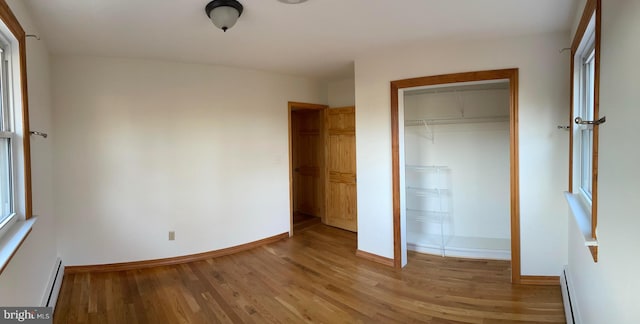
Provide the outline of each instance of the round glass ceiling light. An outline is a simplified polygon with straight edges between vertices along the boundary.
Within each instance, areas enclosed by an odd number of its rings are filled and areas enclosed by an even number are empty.
[[[205,11],[207,15],[211,20],[215,26],[221,29],[225,32],[230,28],[233,27],[242,13],[244,7],[236,0],[214,0],[209,3],[205,6]]]

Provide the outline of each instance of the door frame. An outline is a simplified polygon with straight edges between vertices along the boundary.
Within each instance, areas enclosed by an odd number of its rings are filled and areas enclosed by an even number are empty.
[[[293,160],[292,125],[292,112],[299,110],[319,110],[321,115],[320,118],[321,123],[320,128],[320,136],[322,143],[321,145],[323,158],[320,173],[320,182],[322,185],[321,191],[324,198],[325,176],[325,168],[324,164],[326,159],[324,147],[325,137],[324,125],[325,111],[328,107],[327,105],[297,102],[288,101],[288,111],[287,109],[288,122],[289,170],[289,190],[290,212],[290,224],[289,237],[293,236],[294,195],[293,188]],[[323,199],[321,206],[321,213],[320,217],[324,220],[324,216],[325,206],[324,208],[325,199]]]
[[[509,80],[510,94],[510,192],[511,204],[510,208],[511,244],[511,265],[512,269],[511,278],[512,283],[516,284],[521,282],[520,228],[519,174],[518,133],[518,68],[510,69],[480,71],[421,77],[394,81],[390,83],[391,97],[391,120],[392,142],[392,188],[393,210],[394,258],[394,266],[398,269],[402,267],[402,255],[400,196],[400,182],[399,103],[399,91],[408,88],[445,84],[480,81],[500,80],[505,79]]]

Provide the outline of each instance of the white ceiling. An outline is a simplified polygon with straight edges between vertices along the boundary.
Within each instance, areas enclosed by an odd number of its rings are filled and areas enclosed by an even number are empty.
[[[237,24],[225,34],[209,21],[204,11],[207,0],[26,0],[39,27],[41,35],[53,54],[76,54],[157,59],[236,66],[325,79],[337,79],[353,75],[353,59],[368,52],[391,46],[399,46],[444,39],[450,40],[506,37],[568,30],[577,4],[574,0],[312,0],[296,5],[284,4],[276,0],[240,0],[244,7],[244,11]]]

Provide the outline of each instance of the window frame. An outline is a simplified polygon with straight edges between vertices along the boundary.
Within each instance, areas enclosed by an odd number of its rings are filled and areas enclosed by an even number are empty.
[[[11,141],[12,168],[13,204],[14,215],[0,230],[0,274],[4,270],[7,264],[31,231],[35,219],[32,215],[30,136],[26,63],[26,34],[5,0],[0,0],[0,17],[2,34],[9,45],[11,60],[7,72],[11,74],[10,79],[7,83],[10,88],[11,95],[8,97],[12,116]]]
[[[578,197],[581,206],[584,210],[584,214],[590,215],[588,227],[589,233],[585,233],[585,239],[588,237],[596,243],[588,245],[593,259],[597,263],[597,228],[598,194],[598,151],[599,125],[590,126],[578,125],[574,122],[575,117],[579,116],[586,120],[598,120],[599,116],[599,90],[601,43],[601,0],[588,0],[585,7],[571,46],[571,104],[570,113],[569,176],[569,192]],[[583,117],[584,111],[580,111],[590,98],[586,98],[584,81],[585,79],[584,60],[594,50],[593,66],[593,95],[592,100],[593,116],[587,114],[587,118]],[[591,180],[591,195],[583,186],[584,151],[583,146],[584,135],[589,133],[582,130],[590,130],[592,135],[590,172]]]

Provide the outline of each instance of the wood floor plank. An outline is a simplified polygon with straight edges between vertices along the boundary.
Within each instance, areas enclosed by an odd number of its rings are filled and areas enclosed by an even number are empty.
[[[510,284],[510,262],[448,258],[409,252],[409,264],[401,271],[356,257],[356,234],[323,225],[314,225],[298,233],[292,238],[231,255],[184,264],[118,272],[65,274],[53,323],[359,323],[564,323],[564,310],[559,286],[524,286]]]

